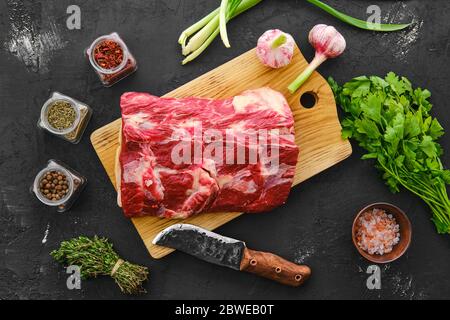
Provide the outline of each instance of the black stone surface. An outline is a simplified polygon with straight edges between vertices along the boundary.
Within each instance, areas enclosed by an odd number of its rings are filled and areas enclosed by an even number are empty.
[[[387,190],[371,162],[360,160],[361,151],[355,144],[353,157],[295,188],[285,206],[266,214],[246,215],[220,228],[221,234],[245,241],[250,248],[273,252],[286,258],[310,265],[314,275],[303,287],[293,289],[250,275],[208,264],[182,253],[175,253],[161,260],[151,259],[130,220],[124,218],[115,201],[116,194],[89,141],[91,132],[119,117],[119,96],[126,91],[145,91],[161,95],[254,47],[257,39],[266,29],[277,27],[294,35],[306,57],[311,58],[314,52],[307,41],[307,32],[317,23],[334,24],[346,37],[349,50],[340,58],[326,63],[319,70],[325,76],[331,75],[341,82],[363,74],[383,75],[392,70],[409,78],[414,85],[429,88],[433,94],[434,112],[446,129],[450,131],[450,112],[448,106],[448,91],[450,44],[449,2],[445,0],[423,1],[391,1],[331,0],[327,2],[356,16],[365,17],[367,7],[374,3],[380,4],[383,18],[406,21],[413,16],[421,26],[416,34],[413,30],[399,33],[379,34],[358,30],[341,23],[304,1],[284,0],[266,0],[228,25],[232,48],[227,51],[217,39],[202,57],[187,66],[180,66],[181,56],[177,39],[182,30],[218,5],[219,1],[144,0],[54,1],[7,0],[0,3],[0,299],[92,299],[125,298],[110,278],[82,281],[82,289],[70,291],[66,287],[65,270],[48,255],[63,240],[80,235],[100,235],[110,238],[123,258],[149,267],[151,272],[147,288],[150,293],[137,299],[233,299],[417,299],[450,298],[450,240],[448,235],[438,235],[430,219],[430,211],[420,200],[406,192],[394,195]],[[366,288],[366,269],[371,264],[360,257],[351,242],[351,225],[356,212],[365,205],[377,201],[392,202],[406,211],[413,224],[413,242],[407,254],[396,262],[381,267],[382,289],[371,291]],[[34,177],[50,158],[60,159],[88,177],[89,184],[72,211],[59,215],[41,204],[27,191]],[[73,145],[37,130],[36,125],[41,105],[55,89],[89,104],[94,110],[93,118],[81,143]],[[83,51],[95,37],[118,30],[138,60],[139,69],[136,74],[109,89],[102,86],[83,55]],[[49,30],[52,22],[65,45],[53,52],[47,64],[45,56],[36,66],[27,66],[11,52],[12,25],[31,29],[33,37]],[[66,7],[78,3],[82,12],[82,30],[66,29]],[[442,138],[443,148],[450,152],[450,137]],[[449,152],[442,158],[450,166]],[[42,241],[49,226],[47,242]]]

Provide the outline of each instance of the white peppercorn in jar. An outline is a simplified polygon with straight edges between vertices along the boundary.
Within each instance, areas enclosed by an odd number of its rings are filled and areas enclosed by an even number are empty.
[[[60,161],[51,159],[48,162],[46,167],[37,174],[31,188],[31,192],[34,193],[38,200],[44,204],[51,207],[55,207],[57,212],[64,212],[70,209],[84,188],[87,182],[87,179]]]
[[[46,101],[41,109],[40,117],[38,121],[38,128],[43,130],[72,143],[76,144],[80,141],[90,119],[92,115],[92,109],[87,105],[66,95],[57,92],[53,92],[48,100]]]

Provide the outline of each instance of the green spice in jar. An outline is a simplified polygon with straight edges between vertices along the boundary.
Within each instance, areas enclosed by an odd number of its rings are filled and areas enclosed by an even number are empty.
[[[70,103],[66,101],[60,100],[61,101],[56,101],[51,104],[48,109],[47,116],[47,120],[49,125],[55,129],[60,130],[64,130],[70,128],[74,123],[76,119],[76,112],[74,108]]]

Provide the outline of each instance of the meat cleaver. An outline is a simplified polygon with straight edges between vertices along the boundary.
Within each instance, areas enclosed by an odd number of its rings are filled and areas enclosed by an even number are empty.
[[[273,280],[286,285],[297,287],[310,277],[311,271],[309,267],[304,265],[298,265],[271,253],[255,251],[248,249],[245,243],[241,241],[219,235],[196,226],[187,224],[175,224],[161,231],[153,240],[153,244],[176,249],[208,262],[240,271],[250,272],[262,277]]]

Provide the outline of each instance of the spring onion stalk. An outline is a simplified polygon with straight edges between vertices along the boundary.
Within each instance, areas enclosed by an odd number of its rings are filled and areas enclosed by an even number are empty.
[[[227,20],[226,18],[228,9],[229,9],[228,2],[228,0],[222,0],[220,8],[219,18],[220,24],[219,22],[220,28],[220,32],[221,38],[225,46],[225,47],[229,48],[230,46],[228,38],[226,26]]]
[[[263,0],[242,0],[242,1],[231,18],[234,18],[244,12],[253,7],[262,1]]]
[[[179,38],[178,43],[181,45],[185,46],[188,38],[201,29],[210,22],[213,18],[217,17],[217,16],[219,12],[219,8],[218,8],[203,18],[199,21],[182,32]]]
[[[182,54],[186,56],[200,48],[211,36],[219,26],[219,15],[217,15],[205,25],[201,31],[192,36],[187,45],[182,45]]]
[[[218,8],[198,22],[184,31],[181,35],[179,41],[182,44],[183,54],[188,56],[181,62],[184,65],[192,61],[200,55],[214,40],[218,36],[220,32],[219,20],[220,20],[219,14],[220,8]],[[263,0],[243,0],[239,2],[241,3],[233,2],[228,13],[227,20],[228,21],[234,18],[253,7]],[[187,44],[183,46],[183,43],[186,43],[187,38],[195,33],[191,38]]]
[[[199,56],[212,42],[219,34],[220,31],[219,28],[217,28],[202,45],[192,53],[188,56],[182,61],[182,65],[184,65],[190,62]]]
[[[233,0],[229,1],[227,0],[222,0],[220,9],[219,14],[219,21],[220,33],[222,40],[224,44],[227,48],[231,47],[228,38],[226,25],[242,1],[243,0]]]
[[[407,24],[385,24],[373,23],[351,17],[318,0],[306,0],[316,6],[335,17],[344,22],[353,26],[366,30],[386,32],[397,31],[410,27],[411,23]]]

